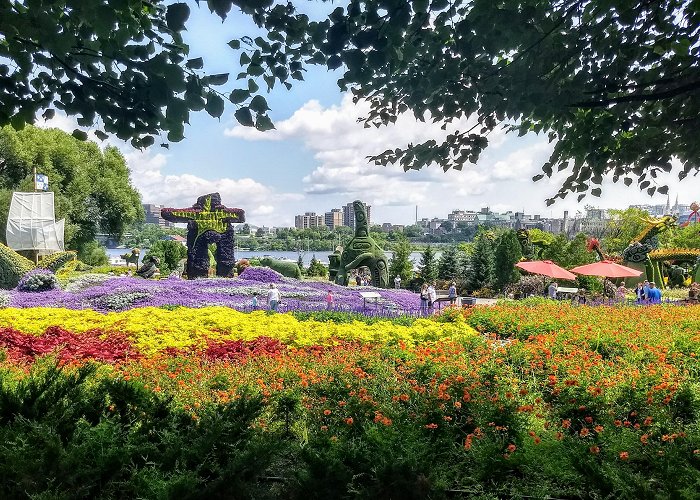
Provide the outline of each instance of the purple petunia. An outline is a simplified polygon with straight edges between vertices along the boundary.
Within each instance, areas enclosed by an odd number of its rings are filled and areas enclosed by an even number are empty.
[[[283,280],[283,276],[279,273],[268,267],[255,267],[249,266],[239,275],[239,279],[267,283],[281,283]]]
[[[103,312],[118,311],[139,307],[152,306],[156,307],[169,306],[199,307],[218,305],[245,311],[252,309],[253,295],[258,294],[258,308],[265,308],[269,284],[275,282],[281,294],[280,311],[313,311],[327,308],[326,297],[329,289],[333,295],[333,309],[347,311],[364,312],[368,314],[391,315],[403,313],[413,313],[419,310],[420,301],[418,295],[406,290],[382,289],[370,287],[345,287],[328,282],[299,280],[283,277],[274,271],[262,268],[248,268],[237,278],[211,278],[192,280],[171,279],[149,280],[133,277],[114,277],[105,281],[91,280],[81,277],[80,286],[74,287],[69,283],[65,290],[53,290],[38,294],[9,291],[9,307],[59,307],[71,309],[92,309]],[[365,304],[359,291],[377,292],[380,296],[376,303]]]

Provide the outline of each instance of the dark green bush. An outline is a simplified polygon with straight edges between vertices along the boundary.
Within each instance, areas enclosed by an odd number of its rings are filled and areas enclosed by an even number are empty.
[[[252,498],[258,476],[268,463],[278,444],[254,433],[251,424],[262,409],[261,398],[244,396],[228,404],[202,407],[194,417],[168,399],[147,390],[138,383],[106,378],[97,373],[95,367],[88,365],[67,373],[53,363],[41,362],[36,365],[29,376],[19,382],[0,376],[0,498]]]

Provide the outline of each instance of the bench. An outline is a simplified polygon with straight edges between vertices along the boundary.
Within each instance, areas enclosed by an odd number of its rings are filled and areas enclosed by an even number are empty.
[[[446,290],[436,290],[436,299],[433,304],[440,310],[441,304],[445,302],[450,303],[451,299],[449,297],[449,292]],[[461,301],[458,295],[455,299],[455,305],[459,306]]]

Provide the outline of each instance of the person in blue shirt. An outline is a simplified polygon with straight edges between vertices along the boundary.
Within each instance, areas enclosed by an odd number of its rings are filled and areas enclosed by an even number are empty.
[[[657,304],[661,303],[661,299],[662,295],[660,289],[656,288],[654,282],[651,282],[649,285],[648,299],[651,304]]]
[[[642,299],[644,302],[648,302],[650,300],[649,293],[650,288],[650,284],[648,280],[645,280],[643,284],[643,289],[642,287],[643,293]]]
[[[452,282],[448,290],[448,295],[450,302],[451,305],[454,305],[456,301],[457,295],[456,282]]]

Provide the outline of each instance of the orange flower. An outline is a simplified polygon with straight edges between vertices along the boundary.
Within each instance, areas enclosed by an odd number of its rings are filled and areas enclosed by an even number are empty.
[[[580,434],[581,437],[585,437],[589,435],[590,433],[589,429],[585,427],[581,429]]]
[[[641,443],[645,445],[648,443],[649,434],[645,434],[640,437],[640,439]]]
[[[595,432],[600,434],[601,433],[602,433],[604,429],[603,426],[599,425],[598,425],[594,427]]]
[[[347,417],[349,418],[345,418],[344,420],[347,425],[353,425],[354,421],[352,417]]]
[[[425,425],[425,428],[430,429],[434,429],[438,428],[438,424],[434,423],[430,423],[430,424]]]
[[[508,445],[507,449],[508,453],[513,453],[517,449],[516,445],[515,445],[511,443],[511,444]]]
[[[332,413],[331,410],[327,409],[326,408],[323,412],[324,415],[327,416],[331,414]]]
[[[621,460],[625,461],[629,459],[629,453],[625,451],[623,451],[619,453],[619,456]]]
[[[589,448],[590,453],[595,454],[599,454],[600,450],[600,448],[596,445],[594,445]]]
[[[565,419],[564,421],[563,419],[561,426],[566,429],[570,428],[571,424],[571,422],[569,419]]]

